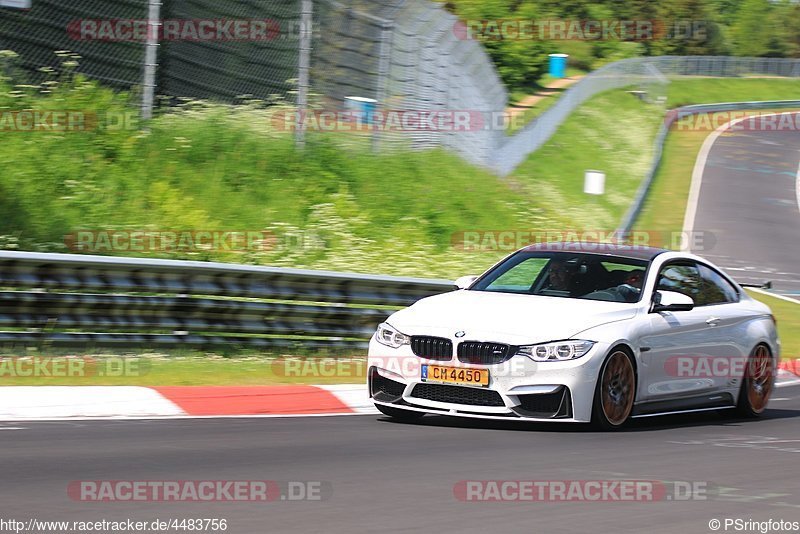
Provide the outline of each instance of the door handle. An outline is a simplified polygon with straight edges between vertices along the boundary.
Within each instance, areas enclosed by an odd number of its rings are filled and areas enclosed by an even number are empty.
[[[711,316],[713,317],[706,318],[706,324],[710,326],[715,326],[719,323],[720,319],[720,318]]]

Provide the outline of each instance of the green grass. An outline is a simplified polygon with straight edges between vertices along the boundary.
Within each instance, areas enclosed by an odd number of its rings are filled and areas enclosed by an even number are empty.
[[[800,79],[754,78],[680,78],[671,80],[668,89],[668,102],[670,109],[684,105],[708,103],[800,99]]]
[[[663,112],[660,107],[642,102],[621,89],[601,94],[591,99],[571,114],[553,137],[514,171],[512,179],[523,184],[529,197],[550,207],[571,222],[571,228],[597,230],[614,230],[630,204],[637,188],[652,159],[652,146]],[[583,193],[584,172],[590,168],[606,172],[606,195],[592,197]]]
[[[792,302],[755,292],[747,291],[751,296],[770,307],[777,320],[777,327],[782,346],[782,359],[800,359],[800,305]]]
[[[453,235],[470,230],[590,229],[611,231],[619,222],[650,162],[653,137],[663,113],[659,107],[643,103],[620,89],[596,96],[581,106],[549,141],[505,180],[440,150],[374,153],[348,146],[358,137],[345,135],[311,135],[306,151],[297,150],[289,134],[274,129],[269,113],[257,104],[238,107],[193,103],[154,119],[148,133],[127,129],[71,133],[4,133],[0,151],[5,171],[0,178],[0,247],[65,252],[64,235],[81,230],[187,230],[270,231],[278,237],[277,245],[266,250],[228,251],[198,250],[159,252],[111,251],[118,254],[213,260],[350,271],[452,278],[466,272],[480,272],[508,251],[467,254],[452,248]],[[129,98],[80,79],[51,87],[48,94],[0,84],[0,109],[80,110],[122,114],[133,109]],[[590,199],[581,191],[585,169],[599,169],[607,172],[607,194]],[[674,82],[678,96],[695,88],[698,98],[710,98],[718,90],[718,80],[698,79]],[[784,80],[725,80],[735,88],[745,84],[751,91],[779,84],[772,97],[786,97]]]
[[[669,134],[664,145],[661,163],[641,212],[634,226],[635,230],[646,232],[655,232],[659,235],[676,235],[682,230],[685,211],[688,200],[693,168],[704,139],[711,133],[706,131],[682,131]]]
[[[148,133],[130,129],[69,133],[5,133],[0,152],[5,171],[0,177],[0,247],[55,252],[67,251],[63,236],[82,230],[156,231],[183,230],[268,231],[279,237],[276,247],[239,252],[190,249],[165,252],[138,252],[125,249],[97,251],[106,254],[223,261],[346,271],[453,278],[466,273],[481,272],[509,251],[499,250],[470,254],[453,248],[453,238],[461,232],[576,228],[613,229],[649,156],[647,152],[659,111],[618,90],[588,101],[544,148],[507,179],[503,180],[442,150],[373,152],[352,147],[353,135],[310,134],[306,150],[296,150],[291,134],[274,130],[268,113],[256,105],[237,107],[194,103],[154,119]],[[49,96],[0,86],[0,109],[80,110],[123,113],[131,109],[127,97],[82,80],[51,89]],[[587,200],[580,191],[584,168],[598,167],[609,172],[608,194],[587,210],[579,206]],[[633,155],[624,159],[612,156],[619,153]]]
[[[473,257],[451,253],[452,234],[456,231],[518,227],[536,220],[561,220],[558,213],[540,203],[532,203],[509,183],[442,150],[374,154],[368,151],[343,148],[333,135],[310,135],[306,151],[296,149],[291,135],[270,129],[270,117],[260,109],[208,105],[180,110],[153,120],[148,134],[133,130],[68,133],[4,133],[0,153],[5,168],[0,178],[0,237],[0,247],[65,252],[64,235],[81,230],[197,230],[270,231],[280,239],[272,249],[237,252],[193,250],[157,253],[114,252],[123,255],[141,255],[405,275],[452,276],[465,267],[480,271],[492,263],[499,254]],[[0,107],[12,108],[128,110],[127,98],[83,81],[46,96],[12,97],[0,87]]]
[[[121,376],[102,376],[95,370],[104,367],[87,362],[81,367],[75,366],[72,373],[68,373],[64,357],[54,357],[55,365],[50,364],[49,369],[56,369],[56,376],[16,376],[20,371],[25,372],[29,368],[18,362],[0,360],[0,386],[44,386],[48,385],[117,386],[179,386],[230,385],[245,386],[304,383],[322,385],[327,384],[360,383],[366,381],[366,359],[364,355],[350,357],[328,358],[312,358],[290,361],[280,358],[251,357],[223,358],[205,355],[197,357],[130,356],[125,364],[118,358],[113,358],[114,369],[127,369]]]
[[[532,107],[526,109],[512,118],[506,132],[509,136],[513,135],[526,126],[537,117],[541,115],[548,109],[556,104],[561,93],[560,92],[550,96],[546,96]]]

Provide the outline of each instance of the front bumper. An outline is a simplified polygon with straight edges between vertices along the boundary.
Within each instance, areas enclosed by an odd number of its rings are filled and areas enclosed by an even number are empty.
[[[535,362],[524,356],[515,356],[502,364],[492,365],[478,365],[461,363],[454,356],[450,361],[429,360],[415,356],[408,345],[393,349],[379,343],[373,338],[370,343],[368,366],[368,387],[374,403],[401,409],[443,415],[510,420],[519,419],[524,420],[570,422],[590,422],[596,383],[603,357],[609,348],[599,342],[584,356],[575,360],[552,362]],[[425,364],[453,367],[489,370],[489,387],[482,387],[446,384],[422,380],[421,369]]]

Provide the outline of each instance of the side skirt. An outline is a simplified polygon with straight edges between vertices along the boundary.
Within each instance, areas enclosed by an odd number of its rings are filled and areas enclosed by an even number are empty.
[[[722,393],[705,394],[697,396],[642,403],[634,406],[631,417],[644,417],[691,411],[714,410],[712,409],[730,408],[735,406],[735,400],[730,393],[726,392]]]

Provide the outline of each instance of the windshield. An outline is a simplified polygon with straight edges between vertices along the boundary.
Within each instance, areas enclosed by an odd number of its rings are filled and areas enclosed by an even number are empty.
[[[539,295],[557,297],[622,302],[636,302],[640,300],[642,287],[648,262],[631,258],[583,253],[561,252],[519,252],[497,266],[478,281],[470,290]]]

